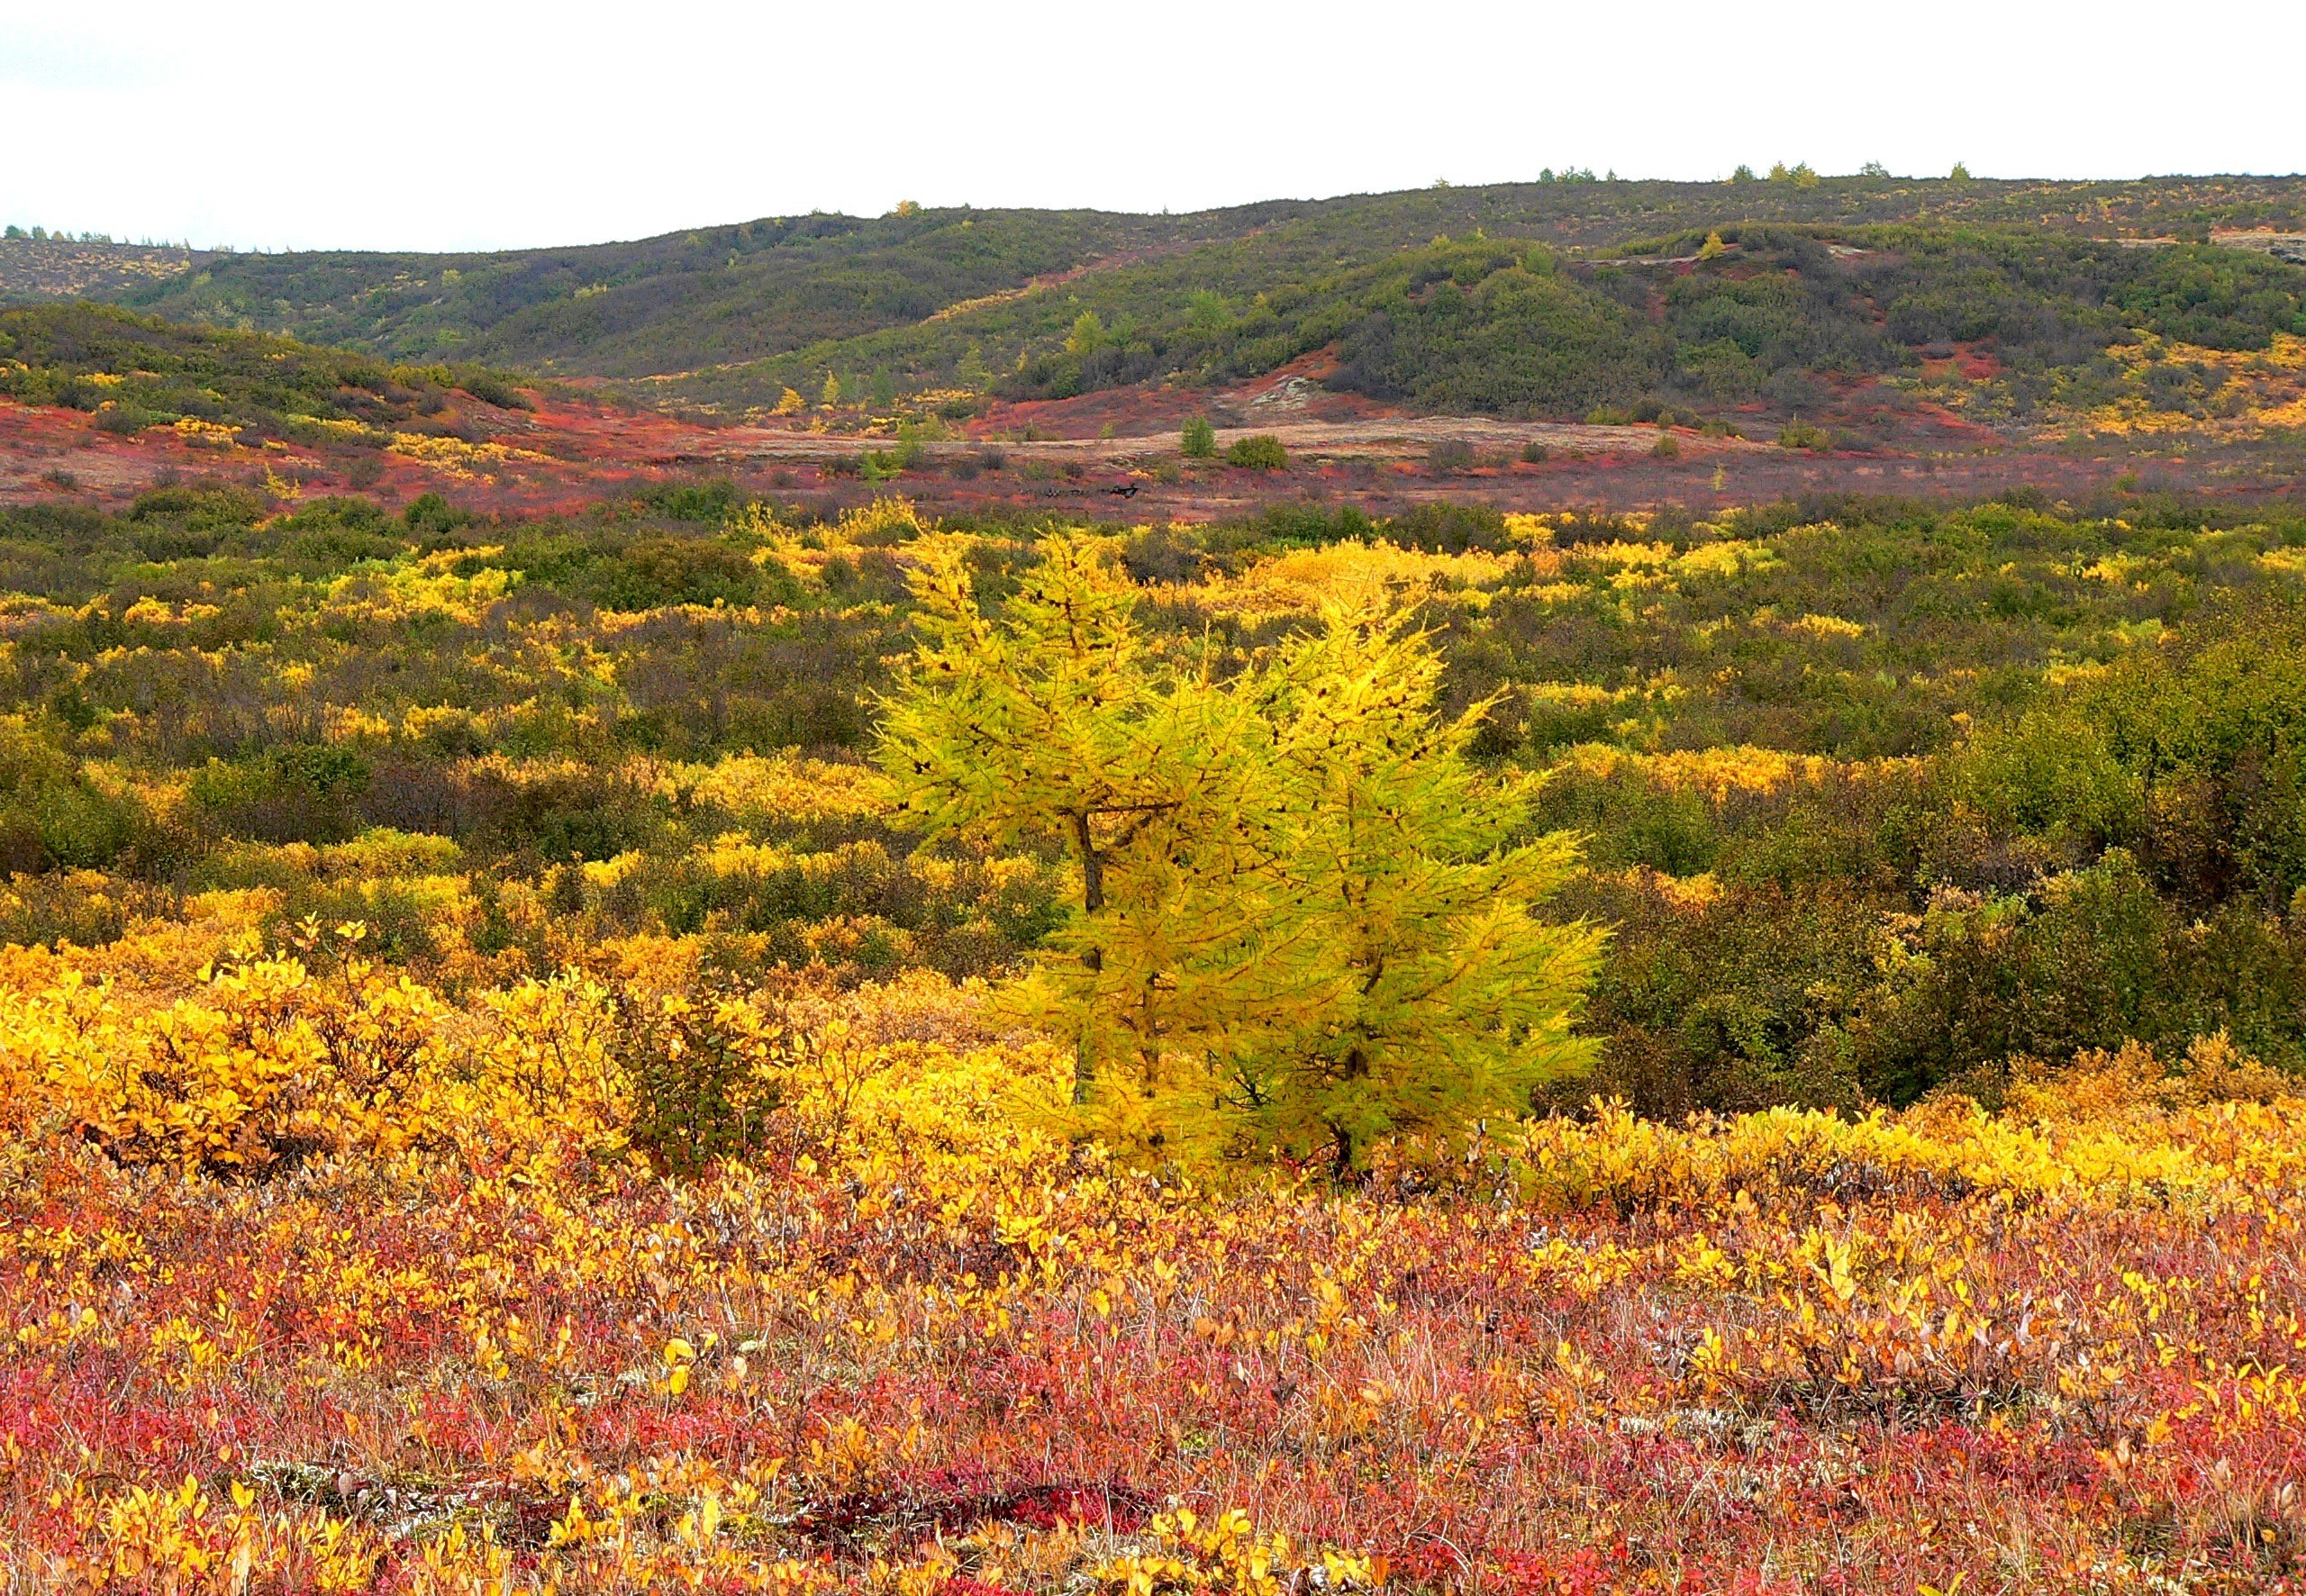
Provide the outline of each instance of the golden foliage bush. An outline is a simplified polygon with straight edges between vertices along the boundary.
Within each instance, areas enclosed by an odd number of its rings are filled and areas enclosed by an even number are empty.
[[[68,968],[48,991],[0,996],[0,1033],[17,1075],[10,1097],[20,1115],[51,1114],[123,1163],[167,1165],[211,1174],[260,1173],[317,1155],[359,1151],[389,1157],[425,1137],[431,1109],[432,1036],[447,1011],[433,994],[402,975],[387,975],[355,954],[335,979],[321,980],[296,957],[266,958],[213,971],[197,993],[143,1011],[127,1008]]]

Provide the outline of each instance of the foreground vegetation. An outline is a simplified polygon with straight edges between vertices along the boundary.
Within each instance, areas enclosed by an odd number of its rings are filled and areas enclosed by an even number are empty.
[[[2173,1072],[2135,1048],[2022,1084],[1999,1115],[1962,1101],[1854,1120],[1785,1111],[1667,1129],[1616,1112],[1540,1122],[1445,1170],[1399,1165],[1355,1193],[1286,1183],[1229,1194],[1128,1170],[1039,1129],[1063,1112],[1070,1059],[990,1032],[981,993],[928,982],[686,1009],[674,959],[614,992],[583,977],[518,985],[456,1011],[321,939],[303,964],[243,963],[174,996],[98,993],[65,960],[20,969],[6,1005],[0,1436],[14,1586],[162,1589],[1125,1591],[1473,1588],[1510,1591],[2281,1591],[2306,1555],[2296,1492],[2302,1107],[2281,1078],[2211,1041]],[[676,1034],[733,1047],[764,1092],[750,1158],[691,1182],[659,1182],[631,1156]],[[195,1162],[241,1155],[144,1093],[206,1075],[250,1084],[294,1167]]]
[[[2101,507],[1840,501],[1617,519],[1432,506],[1385,524],[1316,503],[1210,528],[930,524],[895,500],[831,521],[700,481],[544,521],[482,522],[434,496],[403,506],[171,487],[115,516],[55,503],[5,513],[0,742],[0,1530],[19,1589],[1161,1591],[2269,1591],[2306,1573],[2297,1470],[2306,1013],[2306,523],[2126,497]],[[1502,984],[1421,1037],[1447,991],[1388,992],[1384,971],[1472,948]],[[1600,931],[1579,1047],[1558,1037]],[[1381,812],[1401,839],[1348,847]]]
[[[1396,585],[1436,636],[1445,714],[1489,700],[1468,745],[1477,762],[1546,774],[1529,826],[1583,833],[1584,866],[1548,911],[1618,928],[1588,1009],[1605,1086],[1648,1110],[1902,1102],[1953,1080],[1991,1102],[2008,1061],[2217,1032],[2283,1068],[2301,1064],[2301,658],[2299,524],[2133,501],[2097,517],[2000,503],[1957,510],[1857,502],[1750,511],[1718,521],[1508,518],[1471,508],[1425,510],[1377,530],[1349,510],[1285,510],[1239,527],[1137,529],[1102,539],[1152,641],[1230,671],[1307,626],[1338,595]],[[820,964],[843,983],[921,967],[957,978],[999,974],[1060,927],[1076,902],[1061,838],[921,841],[869,789],[864,758],[915,612],[905,571],[944,549],[995,599],[1042,558],[1031,525],[929,531],[896,501],[829,524],[750,506],[706,484],[548,522],[479,524],[433,497],[391,516],[363,499],[266,502],[241,492],[162,489],[115,517],[55,506],[9,512],[0,560],[9,600],[0,849],[17,875],[0,903],[0,933],[21,941],[105,942],[149,918],[244,924],[272,942],[307,915],[369,923],[377,956],[458,991],[564,967],[608,938],[697,936],[718,965]]]

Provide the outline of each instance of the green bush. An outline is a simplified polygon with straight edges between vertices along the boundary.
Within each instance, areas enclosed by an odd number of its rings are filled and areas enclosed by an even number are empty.
[[[485,403],[502,409],[527,411],[534,409],[528,398],[514,386],[513,379],[506,375],[478,368],[459,367],[454,371],[454,383],[466,393]]]
[[[100,431],[117,435],[132,435],[159,422],[162,418],[148,409],[134,405],[114,404],[95,412],[92,424]]]
[[[632,1096],[630,1140],[658,1174],[691,1178],[719,1160],[747,1158],[762,1149],[770,1118],[783,1102],[780,1085],[766,1065],[757,1038],[735,1023],[724,1002],[740,1012],[746,993],[726,982],[706,981],[691,989],[660,997],[623,989],[616,996],[611,1051]]]
[[[150,825],[150,819],[133,801],[103,793],[90,783],[77,761],[19,716],[0,717],[0,871],[31,873],[54,868],[100,868],[114,864]]]
[[[548,530],[515,539],[495,552],[477,552],[458,562],[464,573],[494,567],[520,572],[525,580],[608,610],[631,612],[678,604],[739,606],[759,601],[792,603],[799,602],[801,591],[786,568],[772,559],[758,565],[747,552],[715,539],[688,535],[643,537],[629,540],[620,532],[604,530],[576,534]]]
[[[385,512],[370,500],[358,497],[328,497],[304,502],[296,511],[272,522],[260,536],[287,558],[333,571],[367,560],[393,558],[407,551],[406,536],[393,530]]]
[[[1181,451],[1188,458],[1204,459],[1215,458],[1217,451],[1214,428],[1205,417],[1193,417],[1184,423],[1181,437]]]
[[[759,592],[761,570],[743,553],[718,543],[695,539],[665,538],[642,540],[625,547],[613,558],[594,561],[579,591],[604,609],[637,612],[674,604],[749,604]]]
[[[1333,510],[1314,503],[1285,503],[1270,505],[1247,529],[1259,543],[1315,546],[1350,540],[1366,540],[1377,533],[1377,526],[1356,504],[1341,504]]]
[[[1285,449],[1277,438],[1270,434],[1255,434],[1236,440],[1226,451],[1225,461],[1230,467],[1264,471],[1285,470],[1289,463]]]
[[[2013,1062],[2029,1058],[2062,1064],[2081,1050],[2112,1049],[2131,1039],[2181,1050],[2193,1038],[2226,1029],[2246,1051],[2292,1072],[2306,1063],[2298,1019],[2306,996],[2306,946],[2299,930],[2239,904],[2196,919],[2157,893],[2133,855],[2116,848],[2091,867],[2050,877],[2030,897],[1942,895],[1918,921],[1893,939],[1878,987],[1867,995],[1848,1026],[1857,1075],[1870,1095],[1902,1103],[1935,1088],[1953,1086],[1993,1102]]]
[[[1384,522],[1384,534],[1397,544],[1439,553],[1459,553],[1473,549],[1496,551],[1507,549],[1510,541],[1503,512],[1486,504],[1427,502]]]
[[[436,540],[445,537],[473,520],[469,512],[455,509],[441,494],[428,491],[412,501],[403,511],[404,524],[411,533],[422,539]]]
[[[346,840],[366,828],[358,803],[368,787],[373,770],[367,760],[349,748],[325,744],[301,743],[277,746],[231,761],[213,759],[193,775],[186,791],[190,804],[213,830],[227,836],[269,842],[331,842]]]
[[[2306,884],[2306,607],[2293,602],[2221,605],[2190,623],[2161,648],[2133,650],[2111,670],[2040,711],[1978,730],[1948,765],[1953,789],[1999,835],[2012,838],[2045,857],[2080,863],[2116,845],[2133,849],[2163,890],[2207,906],[2246,896],[2275,913]]]
[[[1593,877],[1570,892],[1561,909],[1612,923],[1621,928],[1591,995],[1589,1028],[1606,1038],[1598,1072],[1549,1105],[1574,1111],[1593,1094],[1622,1096],[1645,1112],[1675,1120],[1698,1108],[1751,1109],[1782,1102],[1824,1108],[1854,1108],[1863,1098],[1843,1025],[1871,975],[1877,910],[1865,895],[1840,883],[1798,893],[1771,885],[1731,886],[1701,907],[1678,907],[1653,891],[1614,875]]]
[[[738,508],[743,498],[732,483],[722,478],[703,483],[682,483],[657,488],[642,495],[643,502],[658,515],[681,521],[718,525]]]
[[[249,527],[263,516],[264,505],[256,494],[243,488],[204,486],[163,486],[148,491],[133,501],[127,516],[132,523],[164,523],[197,530],[225,530]]]
[[[1471,444],[1462,440],[1446,440],[1430,446],[1427,455],[1427,466],[1436,475],[1456,475],[1471,470],[1475,466],[1475,453]]]

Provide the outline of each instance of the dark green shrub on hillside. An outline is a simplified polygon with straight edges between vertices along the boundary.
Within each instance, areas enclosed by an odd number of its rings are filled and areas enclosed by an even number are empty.
[[[2115,844],[2132,849],[2161,887],[2193,903],[2216,904],[2238,896],[2279,911],[2306,884],[2306,612],[2294,603],[2229,605],[2191,622],[2163,648],[2135,650],[2109,673],[2050,707],[1973,738],[1952,766],[1959,792],[1997,830],[2027,840],[2048,857],[2085,859]]]
[[[0,872],[35,872],[55,868],[102,868],[114,865],[150,826],[150,820],[133,801],[104,793],[91,784],[75,761],[16,717],[0,718]]]
[[[1309,503],[1269,505],[1257,520],[1246,528],[1259,543],[1312,546],[1348,540],[1366,540],[1378,534],[1378,526],[1358,507],[1349,503],[1330,506]]]
[[[453,508],[447,499],[438,492],[427,492],[412,500],[403,510],[403,521],[408,531],[427,545],[436,547],[449,535],[471,521],[471,513]]]
[[[186,791],[190,806],[208,828],[225,836],[265,842],[334,842],[348,839],[365,827],[359,805],[373,775],[368,761],[349,748],[325,744],[297,743],[277,746],[232,761],[213,759],[193,775]]]
[[[1288,455],[1277,437],[1268,434],[1255,434],[1236,440],[1226,451],[1225,463],[1230,467],[1264,471],[1284,470],[1288,467]]]
[[[1475,463],[1475,455],[1471,444],[1460,440],[1447,440],[1430,446],[1427,454],[1427,467],[1438,475],[1454,475],[1471,470]]]
[[[749,603],[760,590],[760,573],[750,558],[736,549],[698,540],[649,539],[634,542],[619,551],[613,559],[594,561],[581,587],[586,596],[607,610],[640,611],[673,604]]]
[[[631,1141],[659,1174],[690,1178],[722,1159],[743,1159],[760,1150],[783,1096],[773,1070],[766,1068],[765,1041],[736,1024],[731,1016],[742,1011],[743,990],[726,983],[701,985],[677,1004],[628,991],[617,994],[610,1049],[633,1100]]]
[[[99,410],[92,419],[92,424],[100,431],[117,435],[132,435],[159,422],[161,419],[156,413],[138,405],[115,404]]]
[[[458,367],[454,374],[455,385],[474,397],[499,408],[525,411],[532,410],[533,406],[527,397],[516,388],[506,376],[479,368]]]
[[[391,524],[384,510],[369,499],[355,496],[329,496],[301,502],[295,511],[277,519],[273,526],[286,532],[336,529],[369,533],[385,533]]]
[[[2298,1018],[2306,997],[2306,944],[2296,929],[2235,906],[2197,923],[2160,898],[2131,854],[2117,848],[2090,868],[2049,879],[2036,900],[1953,894],[1943,897],[1894,940],[1883,978],[1849,1020],[1849,1046],[1857,1080],[1871,1097],[1904,1103],[1936,1087],[1954,1086],[1992,1099],[2012,1060],[2029,1057],[2060,1064],[2083,1049],[2116,1048],[2130,1038],[2182,1051],[2191,1038],[2226,1029],[2240,1047],[2280,1068],[2306,1066]]]
[[[1472,549],[1500,551],[1510,546],[1503,512],[1489,505],[1429,501],[1386,521],[1383,526],[1384,535],[1397,544],[1439,553],[1458,553]]]
[[[466,556],[458,567],[465,572],[492,567],[519,572],[526,584],[613,611],[636,612],[674,605],[743,605],[757,602],[798,603],[802,596],[798,584],[780,563],[761,561],[717,539],[661,535],[631,540],[609,531],[580,533],[545,530],[514,538],[497,553]]]
[[[2014,722],[1987,726],[1973,738],[1950,772],[1956,795],[1999,827],[2032,839],[2045,849],[2043,857],[2077,863],[2118,842],[2136,839],[2144,814],[2145,796],[2139,780],[2113,756],[2099,726],[2078,722],[2069,710],[2031,712]]]
[[[724,478],[708,482],[672,485],[655,489],[643,495],[643,502],[656,513],[671,520],[717,525],[738,508],[743,500],[732,483]]]
[[[132,503],[126,518],[136,523],[160,522],[196,530],[227,530],[248,527],[264,515],[264,503],[254,493],[243,488],[206,485],[195,486],[163,486],[144,493]]]
[[[1866,895],[1838,884],[1795,893],[1775,887],[1731,887],[1697,908],[1675,904],[1652,887],[1609,876],[1580,883],[1566,895],[1562,911],[1584,913],[1620,928],[1589,1002],[1590,1029],[1606,1038],[1596,1077],[1562,1091],[1557,1106],[1573,1110],[1594,1092],[1624,1096],[1646,1112],[1674,1119],[1698,1108],[1740,1109],[1785,1102],[1831,1108],[1855,1107],[1865,1097],[1842,1027],[1870,982],[1878,909]]]
[[[1648,387],[1661,372],[1666,347],[1657,334],[1618,304],[1563,276],[1533,276],[1511,254],[1501,254],[1493,271],[1466,288],[1454,272],[1439,286],[1374,291],[1375,304],[1351,325],[1340,345],[1341,367],[1331,385],[1430,410],[1532,415],[1581,413],[1595,404]]]
[[[1121,562],[1131,579],[1141,584],[1181,585],[1192,581],[1200,572],[1203,559],[1198,548],[1174,527],[1148,527],[1133,533],[1121,547]]]
[[[394,558],[408,551],[408,540],[373,501],[356,497],[328,497],[307,502],[264,529],[263,540],[286,558],[331,572],[365,560]]]
[[[477,844],[498,852],[556,865],[572,860],[606,860],[649,845],[661,837],[670,818],[663,798],[640,785],[620,768],[563,767],[515,775],[492,771],[479,775],[471,806],[477,817],[474,830]]]

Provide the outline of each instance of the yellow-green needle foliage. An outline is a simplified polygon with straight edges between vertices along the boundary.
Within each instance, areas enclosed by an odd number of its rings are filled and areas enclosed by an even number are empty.
[[[1079,1047],[1081,1122],[1109,1140],[1158,1155],[1325,1156],[1344,1174],[1381,1138],[1414,1134],[1450,1146],[1485,1120],[1520,1118],[1538,1081],[1580,1066],[1587,1050],[1568,1030],[1599,947],[1590,928],[1542,924],[1531,911],[1569,873],[1575,848],[1561,834],[1512,846],[1528,812],[1522,785],[1489,781],[1464,756],[1484,704],[1447,721],[1432,709],[1441,666],[1427,638],[1377,598],[1332,608],[1321,623],[1220,680],[1200,661],[1163,656],[1133,626],[1130,587],[1101,568],[1089,543],[1060,541],[995,616],[977,606],[958,561],[931,555],[914,584],[925,639],[888,712],[881,756],[903,808],[931,834],[963,830],[1004,844],[1063,837],[1081,873],[1081,911],[1020,994],[1026,1010]]]

